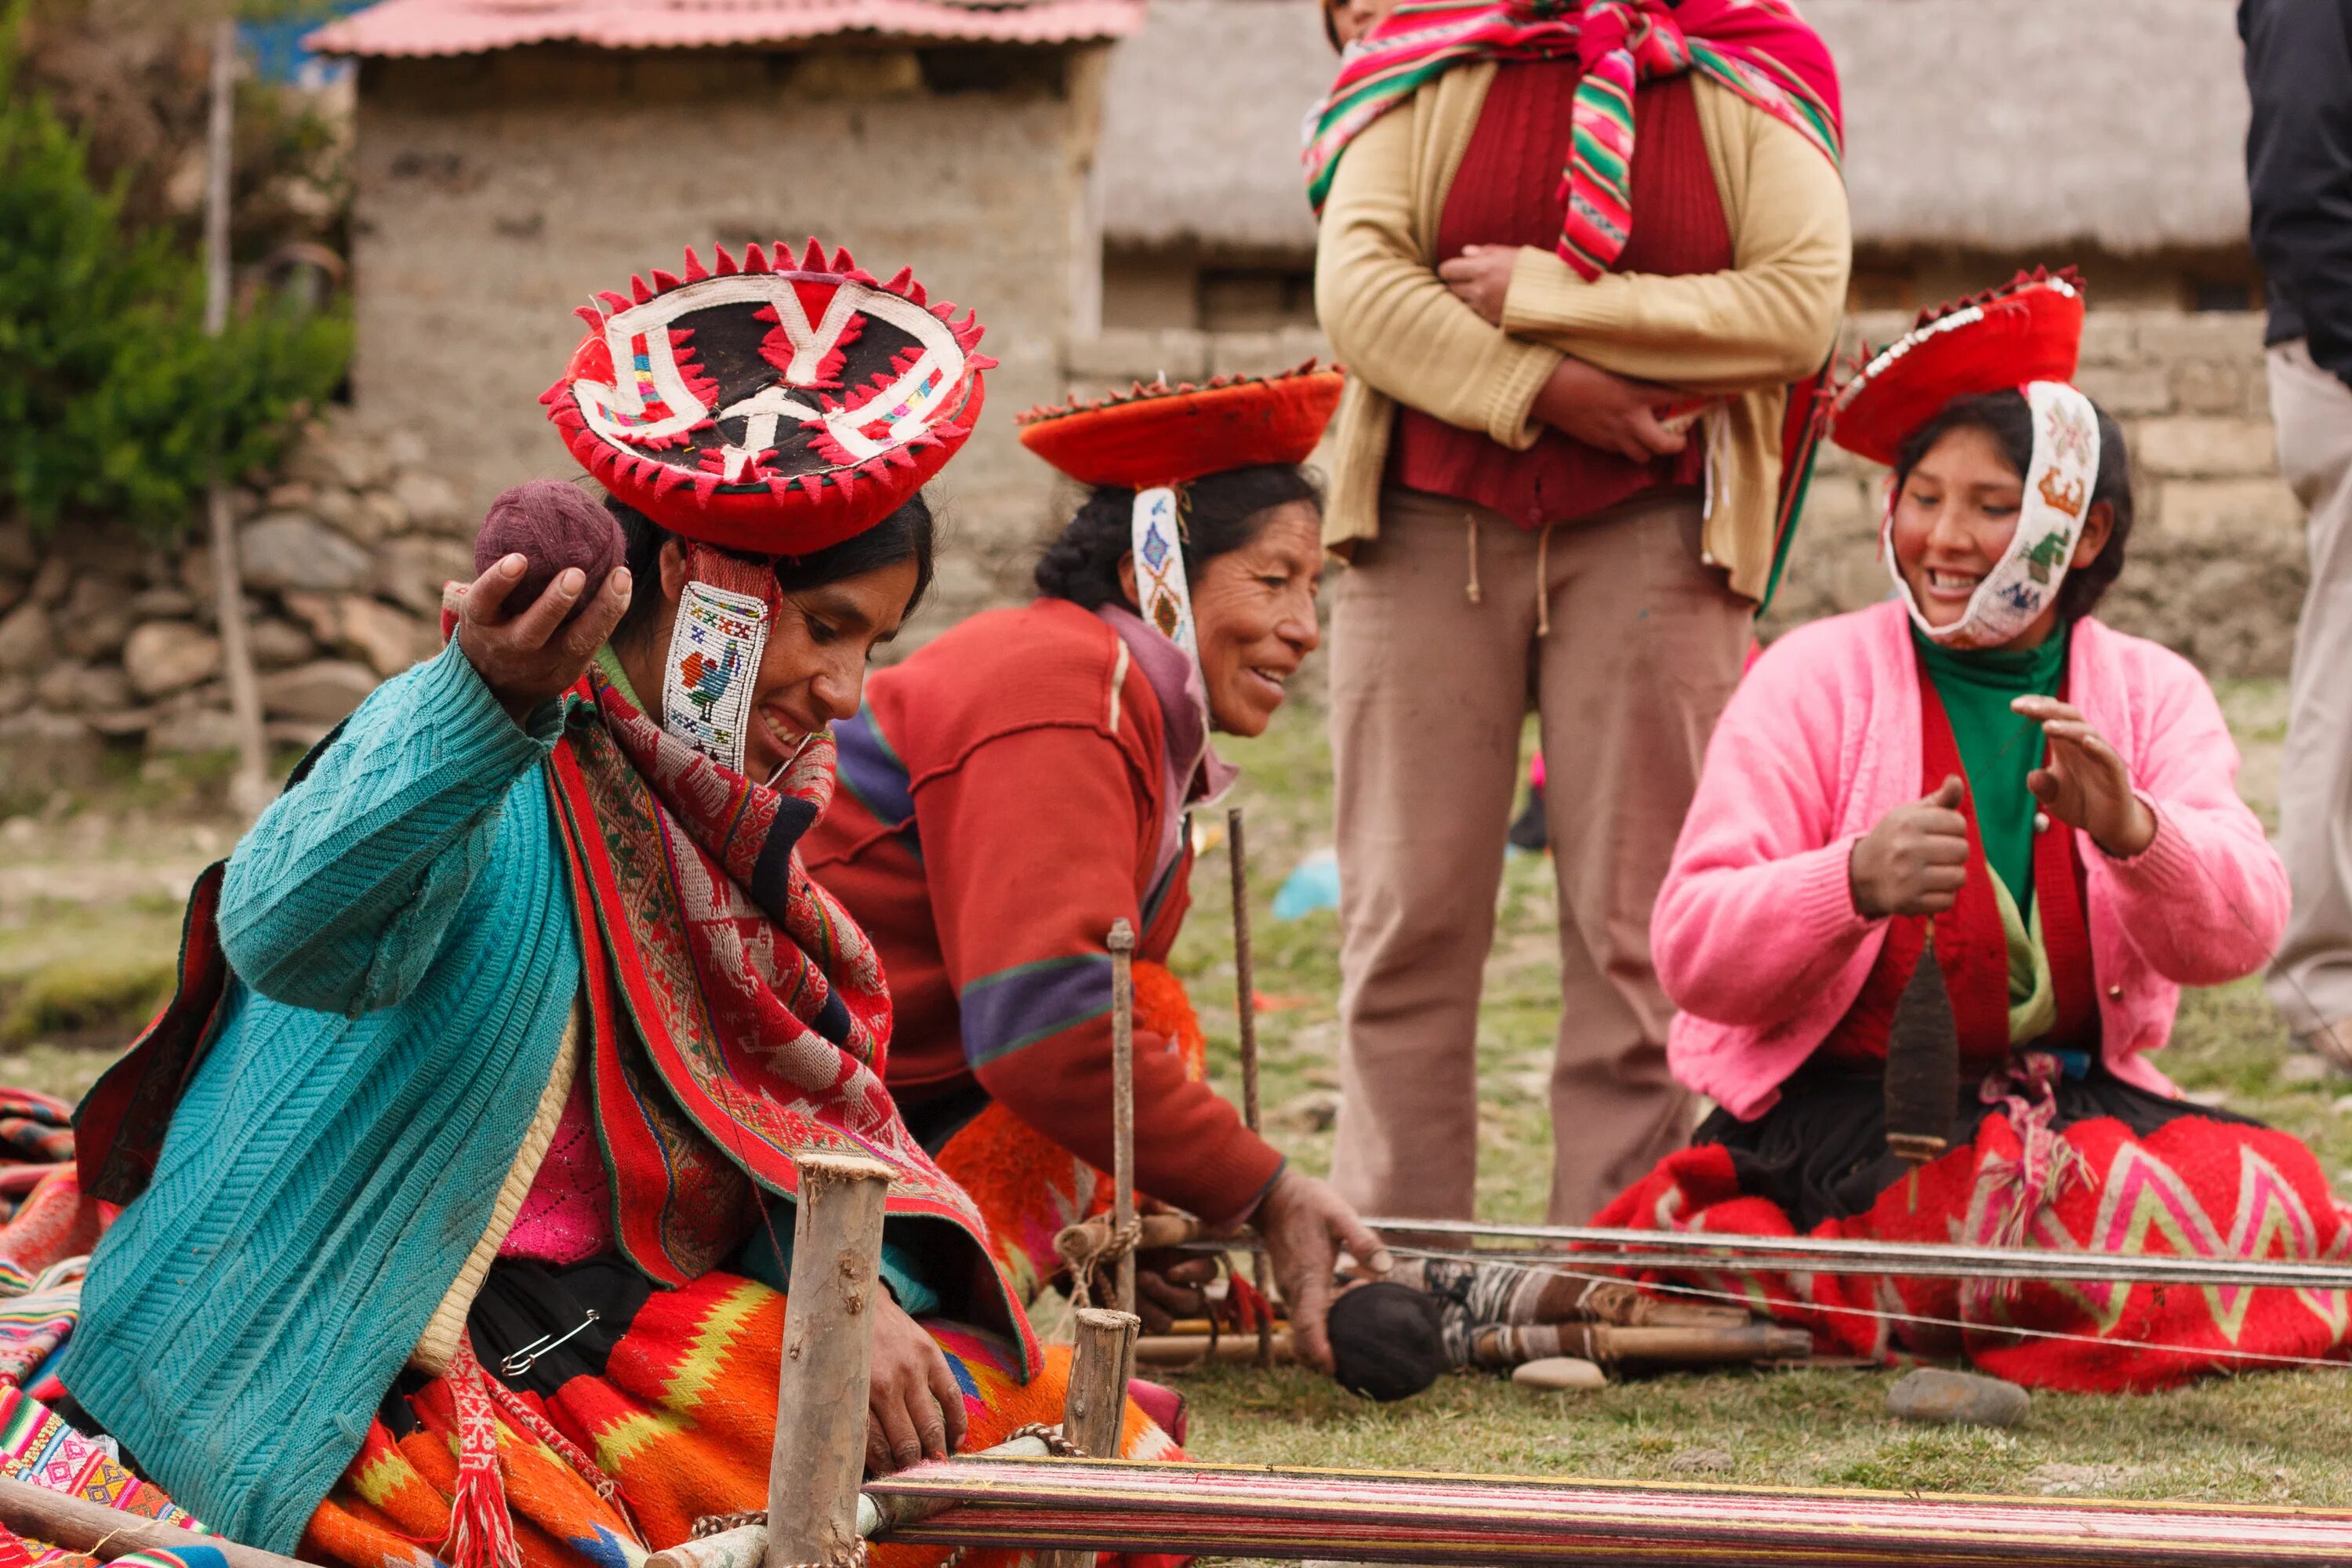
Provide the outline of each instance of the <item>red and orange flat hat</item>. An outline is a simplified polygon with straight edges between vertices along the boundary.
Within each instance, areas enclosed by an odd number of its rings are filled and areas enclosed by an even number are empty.
[[[1904,439],[1957,397],[2018,388],[2033,382],[2071,383],[2077,366],[2084,310],[2083,287],[2074,270],[2021,272],[2009,284],[1923,311],[1910,333],[1872,354],[1831,401],[1829,436],[1838,446],[1863,457],[1892,467]]]
[[[658,269],[577,312],[589,325],[562,375],[541,398],[573,455],[614,497],[685,538],[757,555],[805,555],[865,531],[904,504],[968,438],[983,405],[982,372],[996,363],[975,352],[982,330],[971,315],[930,300],[907,269],[885,283],[812,238],[797,260],[789,246],[750,246],[741,262],[719,247],[711,270],[688,248],[679,277]]]
[[[1203,384],[1135,384],[1130,391],[1089,401],[1036,406],[1017,416],[1021,440],[1032,452],[1082,484],[1140,490],[1180,484],[1217,472],[1253,466],[1302,463],[1310,456],[1333,415],[1344,384],[1344,373],[1309,362],[1271,376],[1218,377]]]

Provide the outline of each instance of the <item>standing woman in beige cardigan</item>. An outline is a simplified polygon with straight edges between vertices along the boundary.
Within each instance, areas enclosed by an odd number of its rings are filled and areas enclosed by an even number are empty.
[[[1825,47],[1780,0],[1588,0],[1582,5],[1435,1],[1402,6],[1352,51],[1309,133],[1308,175],[1322,209],[1317,287],[1321,324],[1354,375],[1341,406],[1325,545],[1352,563],[1339,584],[1331,638],[1345,1032],[1336,1184],[1365,1213],[1442,1218],[1473,1214],[1477,1125],[1476,1024],[1524,713],[1539,712],[1559,891],[1563,1008],[1550,1088],[1556,1147],[1550,1219],[1576,1223],[1688,1135],[1691,1107],[1665,1069],[1668,1016],[1647,945],[1650,912],[1717,715],[1733,689],[1774,562],[1782,422],[1790,384],[1821,369],[1836,336],[1851,259],[1833,74]]]

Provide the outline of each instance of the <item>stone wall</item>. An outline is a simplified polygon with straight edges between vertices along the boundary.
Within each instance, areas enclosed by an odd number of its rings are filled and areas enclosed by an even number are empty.
[[[925,626],[985,605],[1014,586],[1046,512],[1051,475],[1016,446],[1011,414],[1056,395],[1065,345],[1095,324],[1100,267],[1090,186],[1103,46],[845,47],[782,53],[713,48],[640,53],[551,47],[455,58],[369,61],[361,75],[354,161],[355,412],[364,420],[421,436],[473,516],[509,483],[576,473],[537,403],[582,333],[572,308],[656,267],[676,269],[683,247],[824,237],[884,276],[910,265],[934,296],[979,311],[994,358],[983,427],[936,484],[951,544]]]
[[[2302,512],[2275,473],[2256,316],[2107,310],[2090,317],[2081,382],[2126,427],[2137,476],[2130,565],[2101,615],[2181,650],[2215,676],[2284,674],[2304,580]],[[415,434],[381,435],[349,416],[312,428],[275,483],[233,492],[270,737],[283,746],[307,745],[382,679],[436,649],[440,584],[468,575],[479,510],[446,478],[437,447]],[[68,530],[37,542],[21,521],[0,521],[0,792],[87,783],[106,761],[232,748],[214,617],[210,552],[202,544],[154,551],[110,528]],[[1790,568],[1766,630],[1878,601],[1888,590],[1874,553],[1881,473],[1832,449],[1824,452]],[[1110,331],[1074,341],[1045,395],[1089,395],[1163,374],[1171,382],[1283,369],[1327,351],[1316,332]],[[915,630],[933,634],[983,601],[1022,596],[1039,539],[1076,500],[1041,463],[1016,450],[1028,487],[1018,523],[994,537],[995,565],[960,596],[928,605]],[[1904,319],[1864,317],[1847,333],[1883,342]],[[988,424],[1009,438],[1011,413],[999,404]]]
[[[256,663],[270,739],[285,748],[310,745],[385,678],[438,649],[438,598],[446,579],[470,577],[475,514],[464,510],[415,437],[369,438],[348,427],[320,426],[294,450],[278,483],[233,491]],[[0,521],[0,792],[16,794],[89,784],[105,770],[109,752],[125,759],[228,751],[236,744],[223,682],[211,552],[204,543],[156,550],[109,528],[69,529],[37,542],[22,521]]]
[[[2179,649],[2215,677],[2284,675],[2305,575],[2301,508],[2276,473],[2258,313],[2095,309],[2087,319],[2080,384],[2124,426],[2134,465],[2136,517],[2126,574],[2101,607],[2103,619]],[[1875,602],[1890,591],[1875,550],[1884,470],[1824,447],[1786,578],[1765,626],[1765,633]],[[1088,394],[1164,372],[1171,381],[1284,367],[1330,351],[1314,331],[1227,332],[1134,330],[1106,332],[1074,346],[1067,366],[1070,390]],[[1908,314],[1868,313],[1850,319],[1839,353],[1850,356],[1863,340],[1883,344],[1908,328]]]
[[[2305,574],[2302,510],[2277,473],[2263,357],[2263,319],[2258,313],[2095,310],[2087,318],[2079,384],[2124,427],[2133,463],[2135,515],[2125,574],[2099,609],[2101,619],[2173,647],[2214,676],[2281,676],[2287,669]],[[1766,630],[1876,602],[1890,590],[1875,550],[1885,470],[1824,447],[1790,566]],[[1842,354],[1862,339],[1885,343],[1908,326],[1908,316],[1873,314],[1850,321]]]

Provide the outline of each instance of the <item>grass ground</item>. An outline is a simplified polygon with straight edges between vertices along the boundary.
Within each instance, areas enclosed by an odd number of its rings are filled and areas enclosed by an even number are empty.
[[[1194,1453],[1204,1459],[1955,1491],[1994,1491],[2352,1505],[2352,1390],[2336,1370],[2217,1379],[2175,1394],[2125,1399],[2038,1395],[2027,1425],[2008,1433],[1905,1426],[1884,1415],[1887,1373],[1838,1370],[1669,1375],[1580,1394],[1536,1394],[1494,1380],[1454,1379],[1400,1406],[1371,1406],[1302,1373],[1212,1369],[1181,1379],[1195,1407]],[[37,803],[0,822],[0,1080],[79,1095],[168,986],[184,887],[229,845],[215,778],[199,771],[130,778],[93,800]],[[1279,1005],[1259,1016],[1270,1131],[1309,1171],[1327,1168],[1337,1089],[1337,924],[1328,910],[1278,923],[1269,907],[1282,877],[1328,837],[1329,763],[1318,713],[1287,713],[1265,738],[1225,747],[1246,773],[1234,798],[1248,808],[1257,989]],[[1547,1066],[1557,1017],[1549,862],[1514,856],[1506,869],[1477,1041],[1483,1087],[1479,1212],[1492,1220],[1540,1220],[1548,1176]],[[2184,1088],[2305,1137],[2352,1197],[2352,1082],[2316,1073],[2311,1058],[2294,1058],[2260,988],[2252,983],[2189,995],[2166,1066]],[[1175,958],[1207,1028],[1219,1084],[1238,1097],[1228,875],[1220,838],[1195,870],[1193,912]],[[2248,762],[2241,786],[2266,820],[2272,814],[2284,701],[2275,683],[2244,683],[2222,693]]]
[[[1217,1368],[1186,1375],[1181,1384],[1196,1409],[1195,1453],[1206,1459],[1948,1491],[1991,1491],[2352,1505],[2352,1389],[2342,1372],[2265,1373],[2135,1399],[2037,1395],[2029,1423],[2013,1432],[1920,1428],[1885,1415],[1889,1373],[1831,1370],[1670,1375],[1573,1394],[1531,1393],[1495,1380],[1457,1378],[1398,1406],[1371,1406],[1302,1373]],[[1281,879],[1308,851],[1328,842],[1329,757],[1316,714],[1286,714],[1265,738],[1220,747],[1245,770],[1234,799],[1248,810],[1256,989],[1282,1005],[1257,1017],[1270,1133],[1309,1170],[1327,1169],[1337,1087],[1337,921],[1329,911],[1277,923],[1268,906]],[[1515,854],[1506,865],[1481,1015],[1480,1217],[1532,1223],[1543,1217],[1549,1160],[1548,1070],[1557,1018],[1554,910],[1549,861]],[[2347,1198],[2352,1188],[2352,1080],[2317,1072],[2315,1058],[2290,1056],[2284,1032],[2255,981],[2188,995],[2165,1068],[2189,1093],[2269,1121],[2311,1142]],[[1219,1085],[1239,1097],[1229,880],[1221,838],[1194,873],[1194,908],[1175,958],[1203,1021]],[[2285,707],[2277,683],[2243,682],[2221,693],[2246,758],[2241,789],[2272,826]]]

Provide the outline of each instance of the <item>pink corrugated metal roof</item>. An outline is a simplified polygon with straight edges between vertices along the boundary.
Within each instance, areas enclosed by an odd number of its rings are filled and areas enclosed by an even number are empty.
[[[1040,44],[1127,36],[1141,26],[1145,0],[1029,0],[1024,4],[984,5],[949,0],[383,0],[307,36],[306,46],[317,53],[352,56],[439,56],[487,52],[554,41],[620,49],[772,45],[856,31],[927,39]]]

